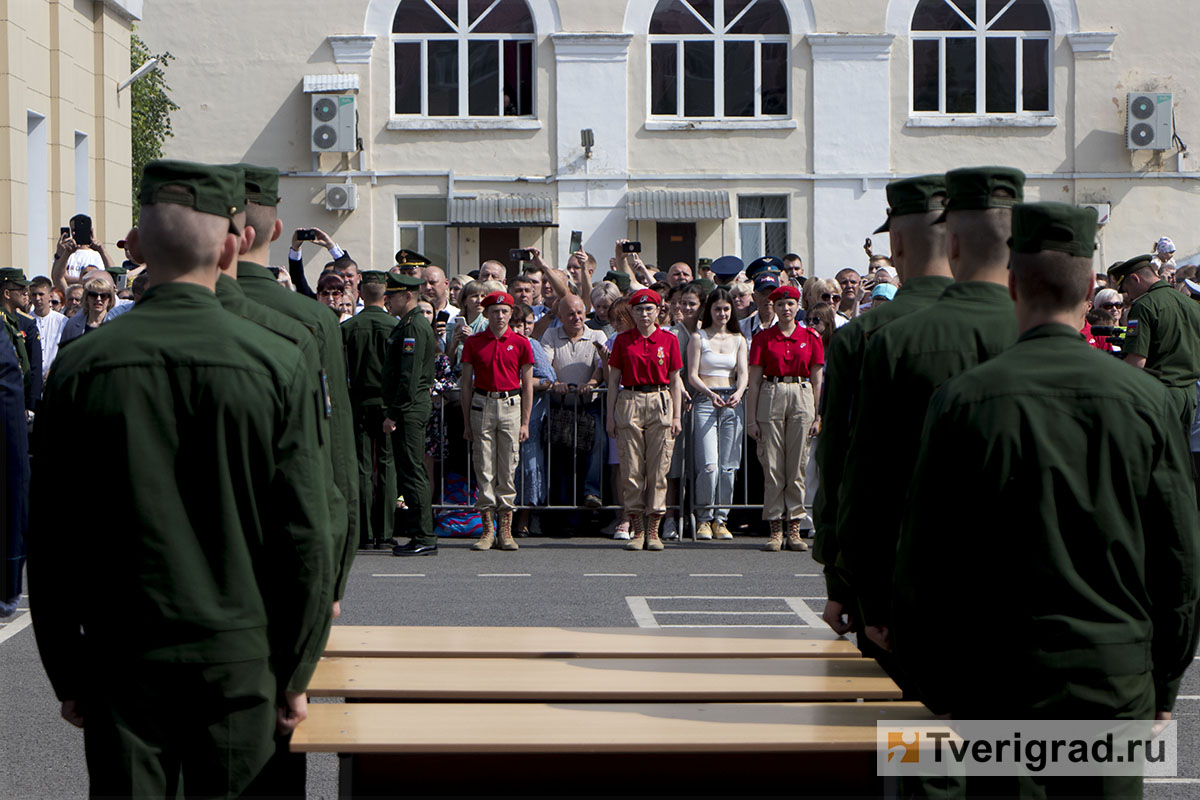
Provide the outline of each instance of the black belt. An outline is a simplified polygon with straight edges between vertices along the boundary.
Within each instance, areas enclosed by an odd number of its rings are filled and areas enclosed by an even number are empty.
[[[507,399],[519,395],[522,390],[519,389],[491,392],[476,388],[472,391],[477,395],[487,397],[493,399]]]
[[[669,384],[638,384],[640,385],[626,386],[622,388],[643,393],[650,393],[663,391],[669,388]]]
[[[809,379],[798,376],[764,376],[764,380],[772,383],[797,384],[807,385],[809,383]]]

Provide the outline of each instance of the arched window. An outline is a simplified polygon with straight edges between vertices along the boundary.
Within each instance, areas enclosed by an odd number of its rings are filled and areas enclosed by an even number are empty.
[[[789,111],[788,92],[790,36],[787,15],[779,0],[659,0],[649,24],[650,70],[650,115],[657,117],[694,118],[731,118],[786,117]]]
[[[911,22],[912,68],[912,109],[914,113],[1023,115],[1051,113],[1050,78],[1052,71],[1052,22],[1044,0],[920,0]]]
[[[524,116],[533,115],[535,25],[525,0],[401,0],[394,16],[392,32],[394,81],[393,115],[440,117],[473,117]]]

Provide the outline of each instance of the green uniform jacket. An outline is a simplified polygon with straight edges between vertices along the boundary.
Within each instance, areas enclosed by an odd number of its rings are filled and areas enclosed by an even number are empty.
[[[97,660],[134,667],[151,662],[235,662],[270,657],[281,689],[303,691],[324,647],[330,624],[332,559],[322,458],[317,445],[319,414],[313,405],[314,377],[296,346],[222,309],[212,291],[186,283],[150,288],[135,309],[60,351],[39,412],[28,564],[35,631],[43,663],[60,700],[81,698]],[[80,432],[109,459],[105,468],[122,482],[116,498],[87,513],[86,542],[63,548],[61,453],[77,451]]]
[[[953,280],[947,277],[919,276],[906,281],[892,301],[875,307],[837,330],[825,355],[822,425],[815,456],[819,470],[820,480],[814,503],[814,558],[824,566],[828,598],[847,604],[854,597],[845,577],[837,568],[839,548],[836,532],[837,487],[841,484],[846,455],[853,426],[857,392],[867,341],[883,326],[904,316],[932,305]]]
[[[356,316],[343,322],[341,328],[346,355],[350,400],[355,408],[383,405],[383,377],[389,337],[399,321],[384,309],[376,306],[365,306]]]
[[[32,316],[20,311],[13,313],[0,309],[0,314],[4,317],[6,330],[15,347],[24,378],[26,402],[26,410],[35,410],[43,389],[43,372],[44,372],[40,334],[36,321]]]
[[[436,351],[434,334],[432,328],[419,309],[413,309],[405,315],[393,329],[389,339],[383,381],[383,396],[388,418],[399,423],[405,413],[423,413],[427,415],[431,404],[431,392]]]
[[[1193,390],[1200,373],[1200,305],[1172,288],[1167,282],[1159,280],[1132,304],[1128,317],[1128,332],[1122,347],[1123,353],[1145,356],[1145,369],[1153,371],[1166,386]]]
[[[337,508],[331,509],[332,531],[343,531],[335,540],[335,552],[341,562],[335,572],[334,598],[339,601],[343,596],[358,543],[358,472],[352,414],[346,380],[346,369],[337,317],[328,307],[281,287],[266,267],[247,262],[238,262],[237,279],[250,303],[259,303],[302,323],[315,337],[320,359],[324,372],[324,394],[331,424],[331,446],[334,469],[333,480],[343,499]]]
[[[1071,698],[1053,699],[1068,684],[1100,687],[1098,697],[1076,699],[1121,709],[1136,702],[1110,687],[1132,683],[1119,677],[1152,674],[1155,709],[1171,710],[1181,677],[1197,651],[1200,535],[1188,458],[1164,389],[1155,380],[1094,349],[1067,325],[1043,325],[1026,332],[1012,349],[944,385],[930,405],[896,563],[896,611],[893,634],[897,652],[933,710],[955,712],[1011,700],[1011,719],[1027,708],[1048,708]],[[998,549],[1017,538],[1020,544],[1017,557],[998,558]]]
[[[856,413],[839,493],[837,534],[842,563],[860,600],[864,625],[886,625],[890,612],[891,584],[897,538],[919,445],[921,429],[930,397],[946,381],[1008,348],[1017,338],[1015,312],[1006,287],[988,282],[971,281],[951,284],[934,304],[882,328],[872,338],[866,350]]]

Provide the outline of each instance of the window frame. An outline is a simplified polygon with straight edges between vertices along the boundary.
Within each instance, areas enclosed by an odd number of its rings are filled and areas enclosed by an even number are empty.
[[[1054,17],[1053,10],[1042,0],[1051,26],[1049,30],[991,30],[986,19],[983,26],[964,31],[917,31],[912,28],[912,18],[909,19],[909,43],[908,112],[911,122],[947,120],[981,121],[986,120],[1019,120],[1034,123],[1050,122],[1055,116],[1054,56],[1055,44]],[[975,112],[946,112],[946,43],[948,39],[975,39]],[[1015,39],[1014,91],[1016,99],[1015,111],[993,112],[987,111],[987,39]],[[1031,111],[1024,110],[1024,55],[1025,41],[1047,42],[1047,109]],[[938,45],[938,110],[918,110],[914,108],[915,94],[916,51],[917,42],[935,41]],[[977,18],[983,19],[986,14],[986,0],[975,0]],[[1012,1],[995,16],[997,20],[1008,11]],[[919,1],[914,8],[914,17],[920,6]],[[953,9],[955,4],[940,0]]]
[[[537,120],[538,97],[537,74],[537,32],[527,33],[474,33],[472,29],[487,18],[483,13],[473,24],[469,23],[467,0],[457,0],[459,19],[468,19],[468,26],[462,26],[446,17],[435,4],[428,5],[456,31],[448,33],[390,33],[388,54],[389,74],[389,127],[402,127],[417,120],[448,123],[465,121],[522,125]],[[451,116],[429,114],[429,73],[428,50],[430,41],[453,41],[458,43],[457,63],[458,73],[458,114]],[[500,111],[497,115],[477,116],[470,115],[470,42],[498,42],[499,56],[498,63],[497,100]],[[505,77],[504,50],[506,41],[527,42],[530,48],[530,114],[505,116],[503,100]],[[420,67],[420,112],[411,114],[396,113],[396,44],[418,44]],[[535,21],[533,13],[526,0],[521,0],[525,5],[531,21]],[[488,14],[501,0],[494,0],[487,9]],[[398,12],[402,3],[397,3]]]
[[[742,231],[744,225],[753,225],[759,229],[759,234],[764,250],[767,243],[766,224],[784,224],[784,247],[790,239],[790,227],[791,195],[786,193],[747,193],[737,195],[735,204],[738,210],[737,223],[737,238],[736,245],[737,251],[746,263],[749,263],[743,250],[744,243]],[[753,198],[763,198],[782,199],[786,216],[781,218],[775,217],[742,217],[741,212],[741,200]],[[764,252],[753,256],[754,259],[771,254]],[[782,258],[783,252],[777,256]]]
[[[646,34],[645,56],[646,62],[646,120],[653,122],[665,123],[676,122],[771,122],[792,119],[792,74],[793,54],[791,22],[787,17],[786,9],[781,7],[790,32],[783,34],[730,34],[718,31],[716,21],[718,15],[724,23],[724,3],[714,2],[714,23],[710,25],[700,14],[695,17],[708,29],[709,33],[667,34]],[[754,98],[755,114],[746,116],[729,116],[725,115],[725,42],[754,42]],[[712,116],[688,116],[684,114],[685,79],[684,64],[684,44],[688,42],[711,43],[714,49],[713,84],[714,99]],[[785,48],[786,98],[786,111],[781,114],[762,114],[762,47],[764,43],[784,44]],[[676,63],[676,111],[674,115],[653,113],[653,91],[654,81],[652,52],[654,44],[674,44]],[[729,28],[743,16],[750,6],[748,5],[736,18],[720,27]],[[650,14],[651,22],[658,5],[656,0]]]

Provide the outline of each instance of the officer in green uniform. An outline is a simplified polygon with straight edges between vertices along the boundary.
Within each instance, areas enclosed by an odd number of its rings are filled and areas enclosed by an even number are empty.
[[[836,533],[841,550],[841,562],[859,599],[859,611],[868,636],[886,650],[895,547],[926,408],[934,391],[950,378],[998,354],[1016,341],[1016,321],[1007,289],[1011,208],[1023,198],[1024,173],[1010,167],[956,169],[946,174],[946,247],[955,283],[946,288],[936,303],[879,329],[867,345],[850,445],[838,497]],[[874,422],[886,422],[888,435],[879,437]]]
[[[826,353],[826,377],[822,431],[818,441],[816,456],[821,480],[814,503],[815,540],[814,556],[824,567],[828,598],[824,618],[840,635],[858,626],[859,644],[868,655],[875,655],[860,626],[849,624],[861,622],[855,596],[843,571],[838,568],[837,491],[842,482],[845,459],[855,420],[856,397],[867,341],[886,324],[931,305],[953,281],[945,252],[945,226],[932,224],[944,210],[946,197],[945,176],[927,175],[890,182],[886,189],[890,206],[887,220],[874,233],[889,231],[893,258],[903,284],[893,301],[874,308],[837,330]]]
[[[36,321],[27,311],[29,282],[20,268],[0,268],[0,290],[3,294],[3,302],[0,307],[5,323],[5,330],[16,349],[25,382],[27,410],[34,411],[38,400],[42,393],[43,377],[43,364],[40,334]]]
[[[359,516],[362,539],[360,545],[381,548],[392,534],[397,496],[395,464],[392,449],[392,437],[383,433],[382,426],[385,414],[382,386],[389,337],[398,320],[384,308],[387,274],[383,270],[362,272],[360,291],[363,307],[360,313],[344,322],[341,327],[347,362],[351,404],[354,412],[359,471]]]
[[[1200,375],[1200,306],[1171,287],[1167,281],[1160,279],[1151,264],[1152,255],[1146,254],[1112,266],[1109,270],[1110,282],[1124,295],[1127,305],[1132,302],[1127,319],[1127,333],[1121,346],[1125,363],[1144,369],[1157,378],[1166,386],[1186,435],[1190,432],[1196,409],[1196,383]]]
[[[277,212],[279,174],[275,168],[238,164],[247,176],[246,225],[254,230],[254,238],[249,250],[238,259],[237,279],[248,300],[271,308],[303,324],[315,339],[322,368],[320,402],[330,422],[330,445],[333,482],[341,498],[331,509],[331,523],[339,565],[335,572],[334,598],[339,609],[358,544],[358,497],[357,462],[354,445],[352,413],[346,380],[344,353],[336,315],[326,306],[281,287],[268,268],[270,243],[279,238],[283,228]]]
[[[1051,202],[1016,206],[1013,213],[1011,283],[1021,335],[1014,347],[943,385],[930,403],[896,559],[894,634],[895,650],[931,710],[961,719],[1168,719],[1184,672],[1192,662],[1200,632],[1200,540],[1186,447],[1179,436],[1176,407],[1161,383],[1088,346],[1079,334],[1092,290],[1096,211]],[[966,796],[1141,797],[1141,778],[968,778]],[[993,543],[1012,537],[1012,519],[1020,519],[1021,558],[997,560]]]
[[[393,547],[393,556],[437,555],[437,540],[434,536],[430,487],[424,464],[426,426],[431,412],[431,394],[436,350],[434,331],[418,307],[419,295],[424,280],[416,276],[389,272],[387,285],[388,311],[399,319],[389,338],[383,377],[383,397],[386,415],[381,427],[384,433],[392,435],[397,475],[397,489],[406,509],[396,515],[395,535],[412,537],[408,543]]]
[[[237,232],[232,218],[244,202],[241,181],[232,169],[177,161],[153,161],[142,176],[140,224],[128,236],[130,251],[147,263],[154,282],[135,309],[60,352],[39,413],[28,562],[31,607],[40,655],[67,720],[83,727],[92,796],[239,796],[274,752],[274,732],[290,730],[307,715],[305,689],[325,644],[330,624],[333,556],[318,439],[321,416],[312,401],[316,381],[296,345],[222,309],[214,294],[219,267],[237,258]],[[59,461],[55,456],[76,447],[82,430],[123,482],[124,503],[110,504],[88,521],[91,547],[61,548]]]

